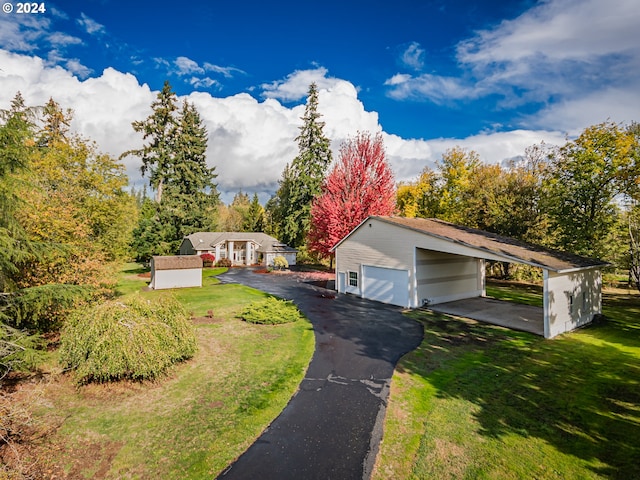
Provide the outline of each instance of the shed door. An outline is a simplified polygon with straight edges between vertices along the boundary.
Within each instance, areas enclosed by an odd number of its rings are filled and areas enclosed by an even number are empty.
[[[389,268],[370,266],[363,266],[362,293],[363,297],[385,303],[406,307],[409,305],[409,290],[408,271]]]

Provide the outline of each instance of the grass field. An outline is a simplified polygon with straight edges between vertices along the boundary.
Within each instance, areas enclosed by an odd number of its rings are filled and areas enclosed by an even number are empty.
[[[77,388],[67,375],[55,375],[47,382],[24,392],[35,409],[34,420],[40,430],[49,431],[48,436],[22,458],[24,465],[37,460],[36,478],[193,479],[212,478],[244,451],[285,406],[299,385],[313,352],[315,336],[308,321],[276,326],[250,325],[236,318],[236,314],[251,301],[265,297],[264,293],[243,286],[219,284],[215,276],[221,270],[205,269],[203,288],[182,289],[171,292],[142,291],[147,282],[138,275],[145,272],[139,267],[129,264],[120,277],[118,295],[141,295],[152,300],[159,295],[172,294],[179,298],[195,316],[199,350],[193,359],[172,369],[170,375],[156,382],[91,385]]]
[[[597,479],[606,478],[626,480],[640,477],[640,308],[640,295],[628,293],[605,294],[605,322],[548,340],[537,336],[423,311],[408,313],[424,325],[425,337],[420,347],[401,359],[393,379],[383,442],[373,479]],[[533,304],[541,304],[540,290],[535,287],[514,288],[496,285],[488,288],[488,295]]]

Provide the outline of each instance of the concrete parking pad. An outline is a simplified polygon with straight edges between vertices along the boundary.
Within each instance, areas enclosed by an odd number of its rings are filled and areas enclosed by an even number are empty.
[[[517,330],[544,335],[544,329],[543,308],[484,297],[477,297],[429,306],[429,310],[440,313],[468,318]]]

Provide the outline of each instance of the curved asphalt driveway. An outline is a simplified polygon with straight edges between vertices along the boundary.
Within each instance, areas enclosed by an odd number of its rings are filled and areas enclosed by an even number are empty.
[[[224,282],[241,283],[293,301],[310,320],[315,331],[316,349],[299,390],[283,411],[244,454],[220,475],[219,479],[257,479],[354,480],[369,479],[381,439],[387,398],[394,367],[400,357],[418,346],[423,336],[422,326],[402,315],[400,308],[345,295],[334,296],[335,292],[313,286],[285,276],[255,274],[249,269],[231,269],[219,278]]]

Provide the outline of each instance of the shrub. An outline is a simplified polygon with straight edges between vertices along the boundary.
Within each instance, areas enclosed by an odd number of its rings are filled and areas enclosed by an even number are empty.
[[[285,257],[281,256],[276,256],[273,261],[273,267],[278,270],[286,269],[290,266],[289,265]]]
[[[45,355],[42,349],[44,346],[44,342],[39,334],[30,334],[26,331],[22,331],[11,327],[0,322],[0,382],[11,370],[24,371],[30,371],[35,370],[44,359]]]
[[[216,267],[223,267],[230,268],[232,265],[232,263],[230,259],[226,258],[221,258],[223,259],[219,259],[216,263]]]
[[[170,297],[161,297],[150,302],[139,297],[132,297],[121,301],[111,301],[78,311],[71,316],[61,333],[60,362],[64,367],[75,371],[76,381],[80,384],[124,379],[141,380],[157,378],[172,364],[192,357],[197,348],[195,334],[185,309],[178,301]]]
[[[214,261],[215,261],[215,255],[210,253],[205,253],[200,255],[200,256],[203,261],[203,265],[206,266],[212,266]]]
[[[281,324],[293,322],[303,318],[297,307],[290,301],[280,300],[274,297],[267,297],[266,299],[253,302],[246,307],[240,314],[240,318],[250,323],[270,325]]]

